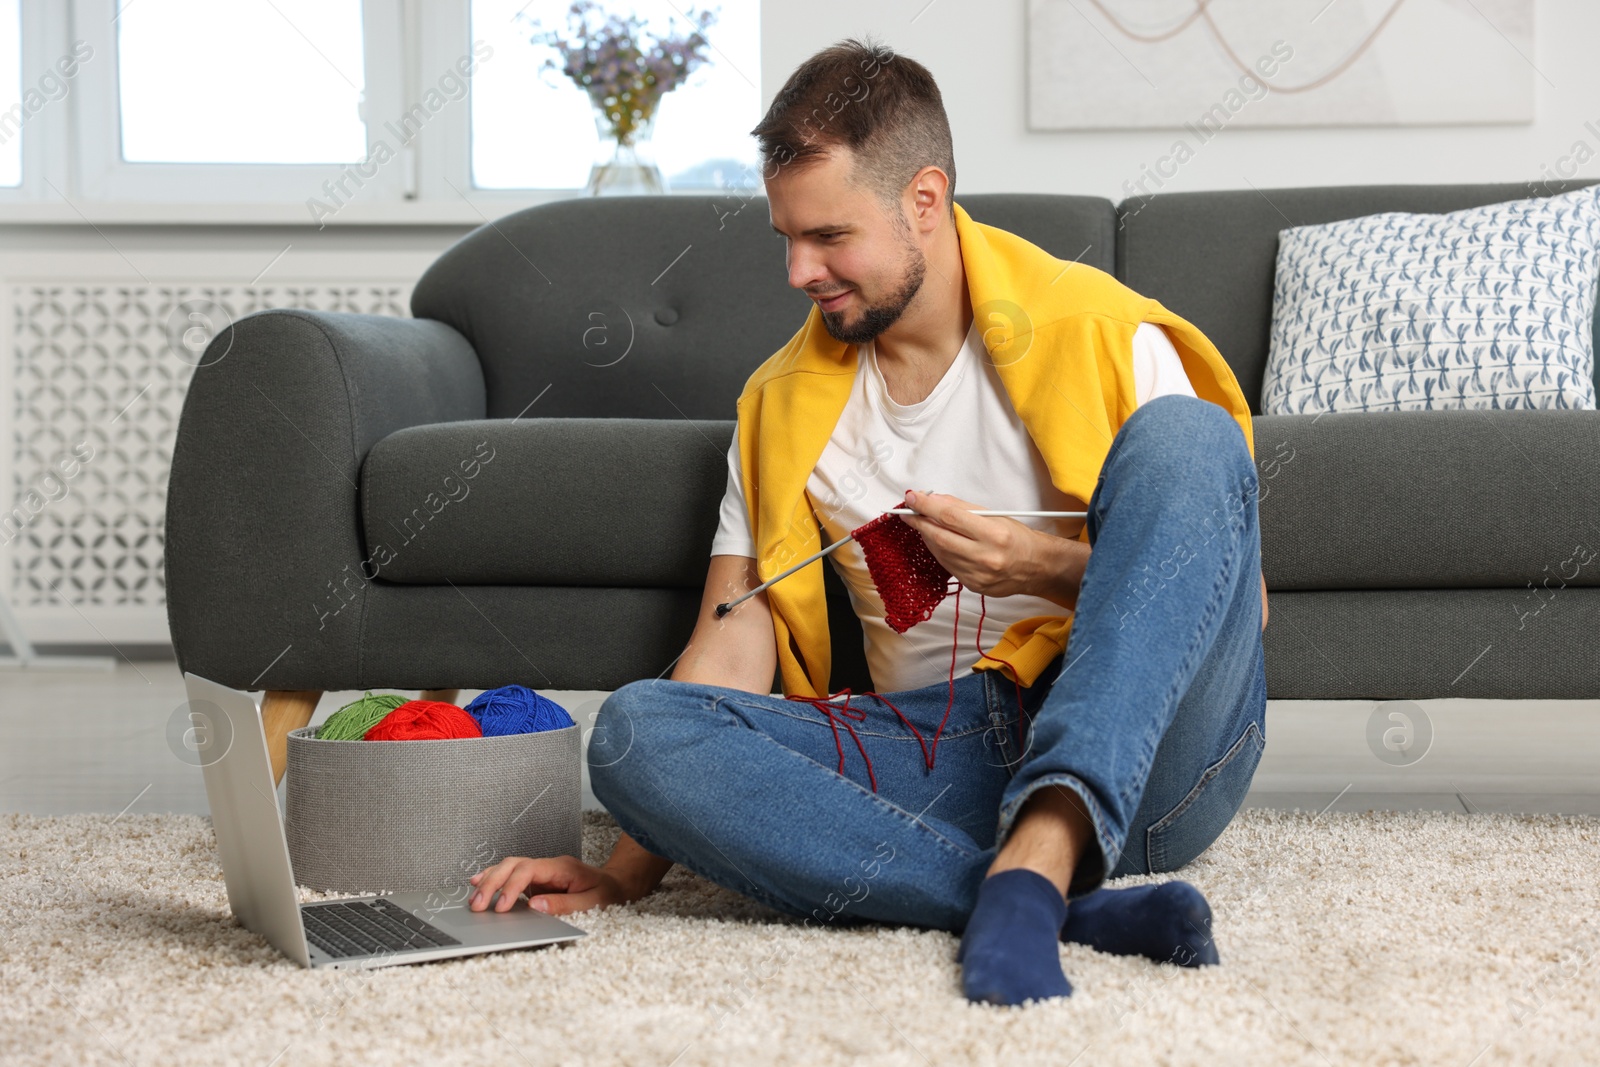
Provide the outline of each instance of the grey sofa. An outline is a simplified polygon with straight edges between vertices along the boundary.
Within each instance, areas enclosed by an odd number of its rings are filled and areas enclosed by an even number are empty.
[[[810,301],[786,285],[782,248],[762,198],[674,197],[562,201],[512,214],[469,233],[433,262],[414,288],[411,319],[292,310],[253,313],[213,341],[184,401],[171,470],[165,544],[169,623],[181,669],[268,694],[372,687],[609,689],[666,672],[693,630],[725,479],[735,400],[749,373],[804,321]],[[1600,412],[1443,411],[1258,417],[1254,425],[1269,623],[1265,636],[1268,691],[1273,698],[1600,697],[1600,564],[1563,579],[1575,546],[1600,547]],[[973,218],[1016,232],[1060,257],[1098,266],[1194,322],[1219,346],[1255,408],[1267,353],[1277,233],[1281,228],[1393,210],[1441,212],[1530,195],[1526,185],[1364,186],[1160,194],[1116,204],[1098,197],[1031,194],[958,196]],[[832,687],[870,688],[860,629],[832,567],[825,567],[835,662]],[[1540,188],[1543,195],[1591,184],[1573,181]]]

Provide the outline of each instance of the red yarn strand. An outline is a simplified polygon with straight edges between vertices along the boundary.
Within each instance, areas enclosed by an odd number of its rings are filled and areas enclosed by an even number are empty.
[[[852,531],[851,536],[861,545],[866,565],[882,600],[888,626],[902,634],[921,621],[926,621],[953,590],[955,597],[951,662],[948,680],[949,692],[945,714],[933,737],[931,748],[920,732],[890,700],[871,690],[859,695],[872,696],[890,708],[919,741],[927,770],[933,770],[937,746],[953,707],[955,666],[959,639],[959,602],[963,585],[933,555],[923,538],[897,515],[885,513]],[[789,696],[785,699],[808,703],[823,713],[832,729],[839,758],[838,773],[844,775],[844,750],[839,735],[840,715],[866,765],[873,793],[877,784],[871,761],[850,721],[864,721],[867,711],[850,707],[851,689],[847,687],[827,697]],[[1025,740],[1026,716],[1021,697],[1020,675],[1013,664],[982,649],[981,634],[987,610],[986,597],[980,594],[981,611],[975,641],[977,651],[1011,669],[1019,712],[1019,750]],[[842,707],[831,703],[841,695],[845,698]]]

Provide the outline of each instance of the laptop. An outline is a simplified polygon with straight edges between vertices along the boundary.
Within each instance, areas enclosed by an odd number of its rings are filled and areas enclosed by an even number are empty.
[[[475,913],[466,905],[473,888],[467,881],[433,890],[307,903],[299,903],[260,714],[251,695],[185,671],[194,750],[202,769],[230,906],[242,926],[265,937],[275,948],[307,968],[367,969],[562,942],[586,936],[586,932],[556,917],[537,912],[522,903],[501,914],[491,908]]]

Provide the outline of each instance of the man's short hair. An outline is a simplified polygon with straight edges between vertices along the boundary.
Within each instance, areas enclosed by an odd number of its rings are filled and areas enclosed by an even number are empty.
[[[856,174],[885,204],[894,207],[913,176],[926,165],[937,166],[949,177],[945,208],[952,217],[956,174],[950,129],[941,94],[931,73],[918,62],[895,54],[886,46],[849,38],[816,53],[797,68],[776,95],[764,118],[750,133],[758,139],[765,176],[773,177],[783,168],[817,160],[838,145],[848,146],[854,153]]]

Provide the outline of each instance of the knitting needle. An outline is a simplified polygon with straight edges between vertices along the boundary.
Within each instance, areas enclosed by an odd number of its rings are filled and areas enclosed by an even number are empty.
[[[719,604],[715,610],[715,616],[720,619],[734,607],[782,579],[826,555],[852,539],[853,534],[846,536],[783,572],[779,574],[730,602]]]
[[[1018,517],[1059,517],[1063,518],[1076,517],[1087,517],[1087,512],[1037,511],[1003,510],[970,510],[970,514],[983,516]],[[921,514],[912,509],[906,508],[888,509],[887,514],[906,515]]]
[[[839,540],[732,601],[717,605],[715,612],[716,618],[722,618],[734,607],[782,579],[828,554],[852,539],[853,533]],[[973,510],[971,514],[991,516],[1030,517],[1087,517],[1087,512],[1014,511],[1002,510]],[[888,509],[886,513],[899,515],[918,514],[912,508]]]

